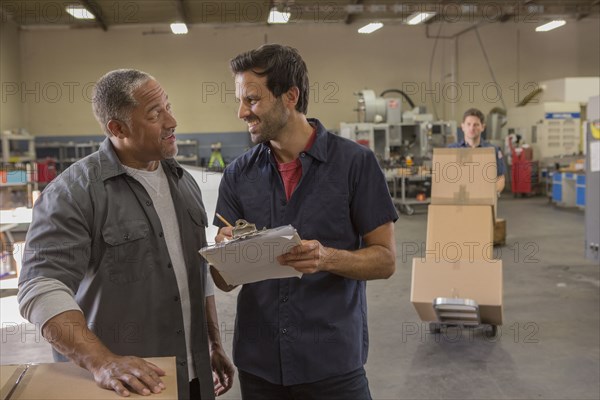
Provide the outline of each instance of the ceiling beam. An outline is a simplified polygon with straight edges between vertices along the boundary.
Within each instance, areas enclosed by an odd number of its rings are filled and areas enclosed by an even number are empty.
[[[352,14],[348,13],[344,22],[346,24],[351,24],[356,18],[355,14]],[[355,5],[362,4],[363,1],[361,0],[354,0],[353,3]]]
[[[177,0],[177,6],[179,15],[182,19],[182,23],[183,21],[189,28],[190,24],[190,21],[189,14],[187,10],[187,7],[185,3],[185,0]]]
[[[95,16],[96,20],[105,32],[106,31],[108,30],[107,25],[102,16],[102,10],[100,6],[93,0],[79,0],[80,3],[89,11]]]

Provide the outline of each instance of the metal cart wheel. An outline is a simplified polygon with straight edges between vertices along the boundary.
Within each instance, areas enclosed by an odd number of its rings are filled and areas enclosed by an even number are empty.
[[[486,329],[485,332],[486,336],[489,338],[496,338],[498,333],[498,329],[497,325],[490,325],[490,329]]]

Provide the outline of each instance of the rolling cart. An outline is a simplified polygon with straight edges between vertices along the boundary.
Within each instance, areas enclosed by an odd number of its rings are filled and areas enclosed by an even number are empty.
[[[438,297],[433,300],[433,307],[439,322],[430,322],[430,331],[434,333],[440,333],[443,326],[457,326],[469,328],[485,327],[489,325],[492,328],[486,333],[488,337],[496,337],[497,333],[497,325],[482,324],[479,312],[479,305],[473,300],[469,299],[451,298]]]

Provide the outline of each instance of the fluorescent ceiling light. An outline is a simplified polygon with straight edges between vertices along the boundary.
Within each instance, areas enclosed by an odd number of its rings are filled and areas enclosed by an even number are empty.
[[[409,16],[406,21],[408,25],[416,25],[422,23],[423,23],[433,17],[437,13],[433,12],[421,12],[419,13],[415,13]]]
[[[174,23],[170,24],[171,31],[175,34],[186,34],[188,33],[188,29],[185,23]]]
[[[291,13],[289,12],[279,12],[276,7],[274,7],[270,10],[267,22],[269,24],[284,24],[289,22],[290,17]]]
[[[67,13],[68,13],[77,19],[85,19],[89,20],[91,19],[95,19],[95,16],[85,8],[81,6],[77,5],[70,5],[66,6],[66,8]]]
[[[535,30],[537,31],[535,32],[544,32],[549,31],[562,26],[566,24],[566,20],[554,20],[552,21],[537,27]]]
[[[370,23],[364,26],[359,29],[358,30],[359,33],[369,34],[383,27],[383,23],[377,22],[375,23]]]

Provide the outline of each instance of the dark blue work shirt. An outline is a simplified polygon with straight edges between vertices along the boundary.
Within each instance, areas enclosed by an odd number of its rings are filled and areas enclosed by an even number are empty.
[[[397,214],[389,194],[385,178],[372,151],[356,143],[328,132],[318,120],[308,119],[317,129],[315,142],[309,150],[300,154],[302,176],[288,203],[275,159],[268,145],[260,143],[238,158],[224,170],[216,210],[230,222],[242,218],[256,225],[258,229],[276,227],[289,224],[295,227],[302,239],[319,241],[325,246],[336,249],[355,250],[363,246],[362,237],[376,228],[397,219]],[[345,278],[325,271],[296,278],[276,279],[243,285],[238,297],[233,353],[237,368],[277,384],[290,385],[312,382],[346,373],[361,367],[366,362],[368,349],[367,311],[365,290],[367,282]],[[214,225],[223,226],[219,219],[214,219]]]
[[[495,148],[496,161],[497,167],[497,176],[503,176],[505,172],[505,168],[504,163],[502,152],[498,147],[493,144],[482,139],[478,147],[491,147]],[[450,144],[446,147],[451,148],[468,148],[472,147],[468,144],[463,139],[462,141]]]

